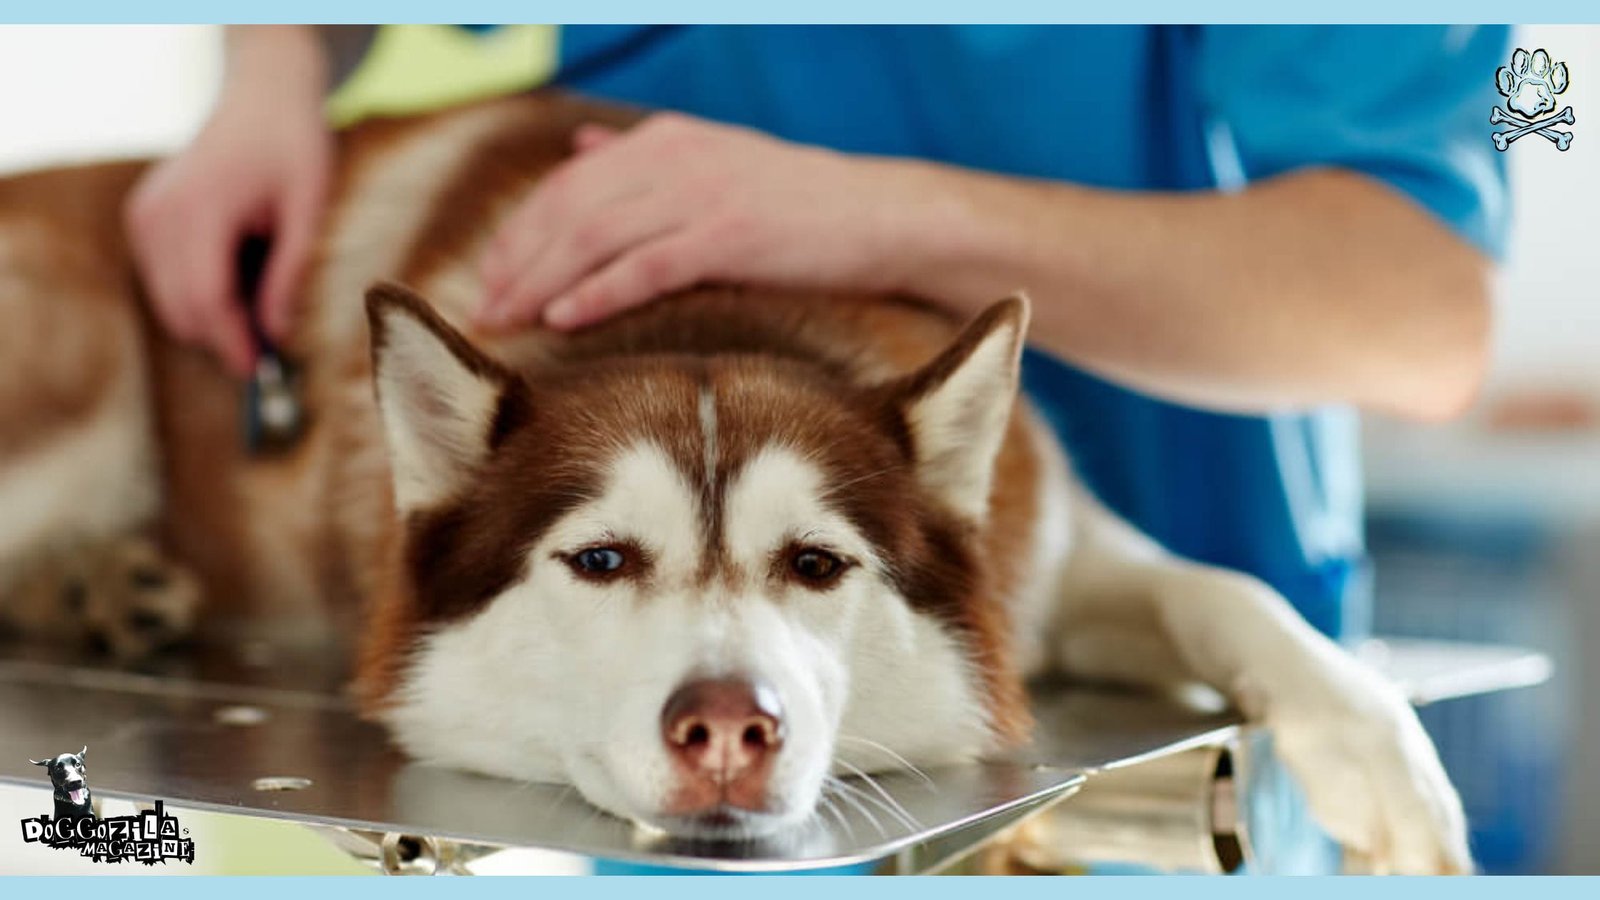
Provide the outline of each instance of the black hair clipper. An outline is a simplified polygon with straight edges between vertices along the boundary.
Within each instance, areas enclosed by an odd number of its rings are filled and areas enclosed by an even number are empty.
[[[251,236],[242,241],[238,253],[238,284],[246,305],[246,316],[256,355],[255,368],[245,386],[242,429],[245,447],[253,456],[288,450],[304,432],[305,412],[298,393],[296,373],[282,357],[260,324],[257,300],[271,245],[265,237]]]

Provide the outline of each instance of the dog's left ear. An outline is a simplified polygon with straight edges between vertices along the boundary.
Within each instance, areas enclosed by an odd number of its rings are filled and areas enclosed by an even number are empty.
[[[911,435],[919,479],[956,511],[975,523],[986,519],[995,460],[1002,443],[1018,387],[1020,360],[1029,314],[1028,298],[1019,294],[995,303],[970,323],[947,349],[904,382],[898,400]]]
[[[486,460],[513,418],[523,410],[525,386],[521,379],[481,351],[443,320],[425,300],[405,287],[381,282],[367,292],[366,303],[371,333],[375,386],[393,471],[395,498],[400,513],[427,508],[451,497],[467,484],[474,470]]]
[[[49,766],[53,760],[49,758],[43,760],[34,760],[30,758],[29,763],[39,766]]]

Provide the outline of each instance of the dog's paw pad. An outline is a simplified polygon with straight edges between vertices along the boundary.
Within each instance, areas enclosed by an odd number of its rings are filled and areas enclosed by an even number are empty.
[[[125,621],[128,627],[137,632],[149,634],[157,634],[170,631],[172,624],[164,613],[158,610],[136,609],[128,614]]]
[[[78,616],[85,613],[88,603],[89,588],[84,578],[74,575],[69,575],[64,578],[59,591],[59,596],[63,610],[70,616]]]
[[[199,598],[198,582],[185,568],[165,558],[151,541],[121,541],[105,559],[97,600],[100,608],[91,620],[93,630],[102,640],[111,654],[121,659],[137,659],[178,641],[192,632]]]
[[[172,576],[167,567],[160,564],[155,564],[145,561],[136,563],[127,574],[128,586],[137,591],[160,591],[165,589],[172,583]]]

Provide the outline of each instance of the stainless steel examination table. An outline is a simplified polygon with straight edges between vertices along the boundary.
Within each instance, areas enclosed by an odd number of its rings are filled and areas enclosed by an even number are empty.
[[[49,783],[28,759],[89,745],[90,783],[97,797],[166,802],[167,807],[287,820],[319,829],[342,848],[390,873],[468,873],[509,848],[543,848],[599,859],[720,871],[786,871],[855,865],[885,872],[982,871],[1060,871],[1113,859],[1197,871],[1232,871],[1269,837],[1253,832],[1246,810],[1251,791],[1272,790],[1270,736],[1255,734],[1212,698],[1165,698],[1084,686],[1042,685],[1033,690],[1038,727],[1033,745],[1012,755],[976,764],[877,776],[883,795],[861,783],[858,797],[801,832],[766,842],[710,844],[668,839],[594,811],[570,788],[518,784],[410,763],[390,748],[381,729],[358,719],[340,690],[340,666],[321,653],[250,641],[235,651],[182,654],[144,671],[131,672],[34,648],[0,646],[0,782],[38,790],[42,810],[48,808]],[[1539,683],[1548,676],[1548,660],[1536,653],[1510,648],[1395,640],[1369,642],[1360,649],[1421,703]]]

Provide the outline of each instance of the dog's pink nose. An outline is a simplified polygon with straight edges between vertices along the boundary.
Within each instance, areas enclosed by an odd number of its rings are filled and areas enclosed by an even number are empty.
[[[780,751],[784,735],[782,711],[776,692],[766,685],[741,679],[701,679],[684,684],[669,697],[663,708],[661,722],[663,740],[687,781],[676,804],[680,815],[723,804],[755,810],[762,805],[771,759]]]

